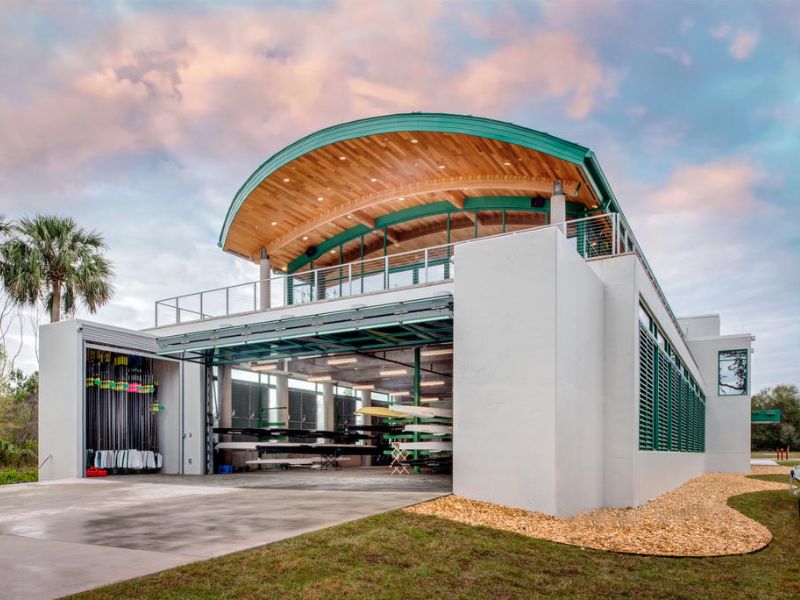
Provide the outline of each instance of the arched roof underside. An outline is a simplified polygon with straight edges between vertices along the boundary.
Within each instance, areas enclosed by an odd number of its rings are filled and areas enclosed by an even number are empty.
[[[255,261],[265,247],[276,270],[295,271],[312,262],[318,267],[382,253],[400,252],[465,239],[480,231],[480,236],[547,223],[548,200],[558,179],[567,195],[568,219],[620,209],[593,153],[587,148],[513,124],[477,117],[446,114],[412,113],[369,118],[325,128],[295,142],[272,156],[249,177],[230,204],[218,243],[225,250]]]

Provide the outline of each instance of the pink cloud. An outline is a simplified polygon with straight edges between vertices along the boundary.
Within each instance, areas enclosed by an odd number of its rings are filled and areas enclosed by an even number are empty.
[[[656,53],[667,57],[681,64],[685,67],[691,67],[693,60],[690,54],[684,50],[666,46],[656,47]]]
[[[567,32],[549,32],[523,36],[501,47],[487,56],[476,59],[469,64],[464,77],[456,89],[464,96],[471,98],[479,109],[500,108],[515,104],[524,98],[529,99],[541,98],[543,94],[563,104],[563,113],[574,119],[583,119],[603,100],[615,95],[614,75],[601,64],[593,50],[582,43],[578,36]]]
[[[191,16],[167,12],[146,13],[97,28],[62,54],[49,57],[43,68],[53,85],[32,88],[25,103],[14,103],[0,96],[0,176],[36,165],[64,183],[91,160],[127,153],[161,151],[186,159],[201,152],[207,158],[230,158],[277,147],[305,133],[333,123],[381,113],[426,110],[477,113],[501,116],[504,108],[522,103],[548,103],[573,119],[583,118],[615,93],[614,76],[579,37],[562,31],[517,30],[502,38],[485,55],[464,63],[441,35],[441,18],[451,18],[439,2],[377,3],[343,1],[313,12],[285,8],[257,9],[234,8]]]
[[[710,29],[710,33],[711,37],[717,40],[729,40],[728,50],[730,55],[737,60],[743,60],[750,57],[755,49],[760,37],[758,31],[743,29],[734,29],[729,23],[721,23]]]
[[[758,199],[753,188],[766,178],[765,174],[743,159],[735,158],[727,158],[703,164],[689,164],[678,167],[665,184],[651,191],[645,197],[646,204],[657,212],[665,211],[683,213],[690,213],[699,217],[709,213],[721,213],[739,215],[765,207],[763,202]]]
[[[736,59],[741,60],[748,58],[753,52],[759,39],[758,33],[753,31],[744,31],[740,30],[735,34],[733,39],[730,44],[729,49],[730,54]]]

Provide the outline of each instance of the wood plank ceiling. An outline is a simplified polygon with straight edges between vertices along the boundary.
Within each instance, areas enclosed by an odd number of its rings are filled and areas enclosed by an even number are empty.
[[[224,244],[224,250],[257,260],[261,246],[267,248],[274,269],[283,270],[310,246],[315,246],[358,224],[374,227],[374,221],[383,215],[432,202],[450,201],[456,207],[463,207],[465,198],[486,196],[525,196],[550,197],[555,179],[561,179],[569,201],[582,203],[589,209],[596,208],[599,201],[578,165],[521,146],[472,135],[435,132],[398,132],[361,137],[327,145],[300,156],[274,172],[252,191],[236,215]],[[387,252],[392,253],[446,243],[446,215],[441,215],[393,225],[387,235]],[[453,240],[471,236],[475,215],[462,213],[452,215]],[[481,236],[500,231],[502,213],[480,212],[478,225]],[[544,223],[542,214],[520,213],[507,214],[507,227],[531,226]],[[365,236],[366,255],[383,252],[383,232],[377,231]],[[344,260],[357,258],[361,239],[343,246]],[[318,261],[314,265],[339,263],[338,252]]]

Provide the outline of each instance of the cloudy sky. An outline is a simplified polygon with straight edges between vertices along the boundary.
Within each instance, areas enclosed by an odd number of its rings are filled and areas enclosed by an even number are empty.
[[[493,2],[381,1],[173,3],[153,2],[38,3],[6,1],[0,3],[0,212],[8,218],[42,212],[64,214],[104,233],[116,268],[116,296],[95,318],[134,329],[152,325],[154,299],[257,278],[255,267],[221,252],[215,245],[227,207],[243,180],[266,158],[296,138],[337,122],[390,112],[435,111],[475,114],[511,121],[589,146],[596,152],[677,315],[721,312],[724,332],[750,331],[757,336],[753,367],[753,388],[800,380],[800,168],[800,2]],[[17,363],[26,369],[36,368],[30,331]],[[8,344],[18,344],[20,332],[13,330]]]

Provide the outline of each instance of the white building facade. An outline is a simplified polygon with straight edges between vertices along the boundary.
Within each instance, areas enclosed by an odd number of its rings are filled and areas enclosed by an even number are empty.
[[[166,473],[199,474],[212,471],[213,426],[230,417],[213,376],[232,364],[253,364],[260,360],[281,361],[270,409],[286,408],[291,361],[349,353],[357,357],[393,349],[399,352],[432,345],[452,348],[452,364],[441,372],[448,378],[447,392],[433,402],[452,407],[453,490],[456,495],[566,517],[597,508],[637,506],[707,471],[748,471],[750,446],[749,334],[722,335],[718,315],[676,319],[590,151],[575,159],[549,138],[509,138],[531,134],[476,118],[417,115],[367,119],[340,139],[324,129],[316,146],[307,138],[284,157],[280,152],[257,171],[261,187],[273,175],[287,184],[300,177],[302,157],[348,141],[373,139],[386,152],[393,134],[413,152],[428,141],[427,156],[435,154],[440,134],[479,137],[472,126],[485,125],[485,138],[578,164],[592,194],[582,200],[587,188],[560,178],[543,183],[543,176],[494,173],[514,164],[507,153],[480,172],[444,176],[432,183],[421,175],[397,186],[397,190],[344,201],[339,230],[335,207],[302,219],[249,256],[262,267],[262,279],[252,285],[252,307],[237,311],[230,310],[231,289],[225,288],[225,309],[213,315],[206,292],[186,315],[186,296],[155,308],[174,310],[175,320],[140,333],[77,320],[41,327],[40,479],[82,477],[86,468],[86,353],[89,348],[149,356],[160,381],[159,439]],[[247,241],[240,212],[259,187],[244,185],[225,221],[223,248],[242,255]],[[331,382],[321,397],[325,428],[335,427],[333,384],[353,385],[355,375],[332,370],[311,380]],[[307,240],[317,228],[325,228],[324,239],[297,254],[279,254],[296,239]],[[481,178],[515,196],[467,196],[470,186],[483,186]],[[410,395],[416,405],[424,401],[417,376]],[[400,404],[399,388],[386,383],[385,393]],[[263,219],[277,226],[279,218],[266,207]],[[403,205],[422,179],[415,204]],[[383,216],[363,211],[374,205],[386,211]],[[338,161],[356,162],[337,147]],[[371,403],[363,391],[358,395],[360,407]],[[366,340],[364,330],[383,332]],[[316,266],[333,255],[339,262]],[[294,165],[291,178],[279,170]],[[308,203],[324,203],[322,193]],[[519,161],[533,160],[520,152]]]

